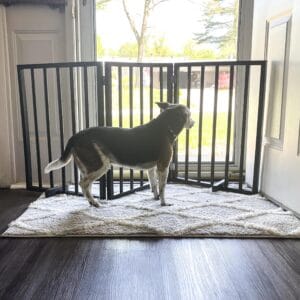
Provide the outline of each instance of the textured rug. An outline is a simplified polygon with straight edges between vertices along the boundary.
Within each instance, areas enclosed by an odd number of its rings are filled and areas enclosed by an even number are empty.
[[[101,208],[91,207],[83,197],[60,195],[48,198],[41,197],[31,204],[25,212],[17,219],[9,224],[9,228],[4,232],[3,236],[37,237],[50,236],[90,236],[123,237],[137,236],[141,237],[150,236],[155,237],[159,236],[172,237],[261,237],[300,238],[300,220],[290,212],[284,210],[258,195],[249,196],[231,193],[221,192],[212,193],[210,189],[202,189],[183,185],[169,184],[166,190],[167,201],[173,205],[161,207],[160,202],[153,199],[149,190],[140,192],[113,201],[101,201]]]

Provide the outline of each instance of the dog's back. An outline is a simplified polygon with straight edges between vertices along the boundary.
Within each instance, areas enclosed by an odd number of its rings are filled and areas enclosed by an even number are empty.
[[[132,129],[126,129],[110,127],[100,127],[90,128],[75,135],[70,141],[74,150],[92,147],[95,143],[106,156],[110,159],[112,163],[116,163],[134,167],[149,162],[156,161],[166,138],[163,132],[163,128],[159,129],[155,124],[149,124],[142,126],[136,127]]]

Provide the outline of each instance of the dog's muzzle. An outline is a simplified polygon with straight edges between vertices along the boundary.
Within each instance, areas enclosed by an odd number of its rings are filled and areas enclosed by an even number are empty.
[[[194,126],[195,122],[194,120],[190,119],[188,128],[190,129],[191,128]]]

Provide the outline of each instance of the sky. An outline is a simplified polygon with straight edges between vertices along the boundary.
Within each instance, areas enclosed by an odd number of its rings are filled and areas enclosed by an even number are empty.
[[[201,17],[201,1],[203,4],[203,0],[169,0],[158,5],[153,12],[150,18],[148,34],[157,36],[158,37],[164,37],[168,46],[175,51],[180,51],[187,40],[193,39],[195,33],[200,31],[200,25],[198,21]],[[103,10],[97,10],[96,17],[96,34],[101,36],[102,42],[105,48],[117,49],[121,45],[127,42],[135,42],[134,36],[130,28],[122,6],[122,0],[111,0]],[[126,0],[132,12],[141,10],[139,6],[145,1],[137,0]]]

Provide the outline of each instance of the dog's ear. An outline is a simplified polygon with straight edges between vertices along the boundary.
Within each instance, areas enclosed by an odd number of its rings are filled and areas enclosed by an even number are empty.
[[[168,108],[170,105],[168,102],[156,102],[156,103],[160,108],[164,110]]]

